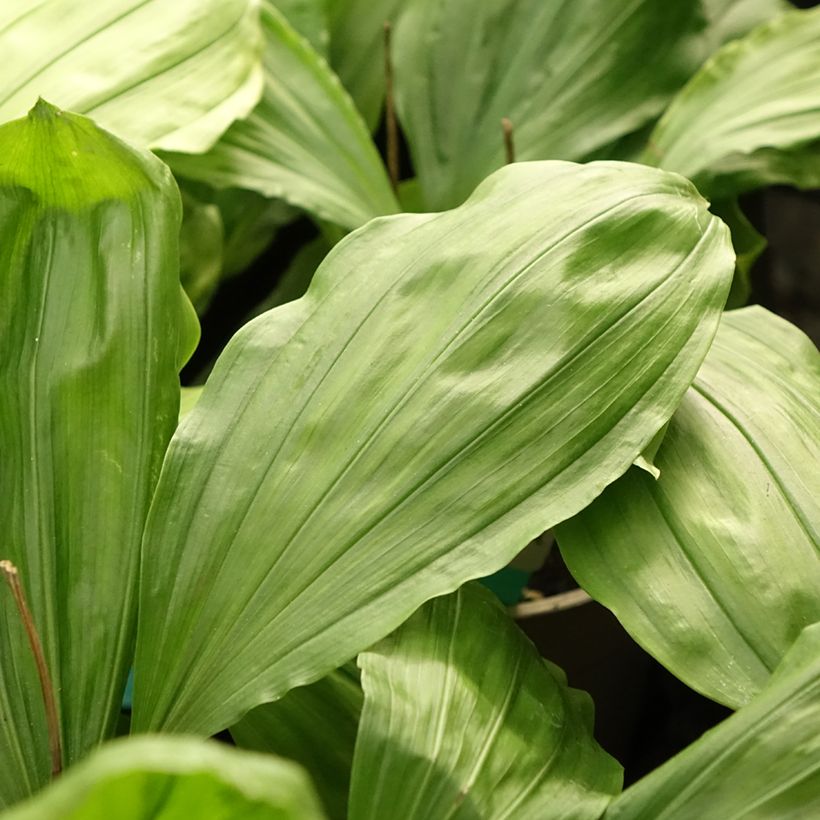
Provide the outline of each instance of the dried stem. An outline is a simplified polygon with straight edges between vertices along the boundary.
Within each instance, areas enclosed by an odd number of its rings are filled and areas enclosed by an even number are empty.
[[[506,117],[501,119],[501,124],[503,133],[506,161],[507,164],[511,164],[515,162],[515,155],[514,140],[513,125],[510,119]]]
[[[27,635],[36,666],[40,682],[45,709],[52,766],[52,777],[58,775],[62,768],[62,757],[59,726],[53,685],[50,677],[41,642],[19,578],[18,571],[11,561],[1,560],[0,568],[10,588]]]
[[[394,192],[398,192],[398,186],[400,170],[398,129],[395,111],[393,67],[391,52],[391,45],[392,27],[390,21],[384,21],[384,60],[385,94],[386,140],[387,166],[391,184]]]

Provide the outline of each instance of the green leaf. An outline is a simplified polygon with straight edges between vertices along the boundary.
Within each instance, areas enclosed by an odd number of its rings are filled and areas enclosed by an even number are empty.
[[[725,313],[718,335],[694,383],[671,422],[655,461],[662,474],[658,482],[634,470],[609,487],[589,508],[557,529],[561,551],[574,577],[594,597],[612,610],[633,637],[686,684],[733,708],[748,702],[761,688],[803,627],[820,619],[820,500],[817,466],[820,455],[820,356],[810,341],[793,326],[758,307]]]
[[[726,42],[746,35],[754,28],[789,10],[793,10],[794,6],[786,0],[702,0],[709,24],[707,31],[707,40],[711,52]]]
[[[40,95],[63,107],[92,117],[102,126],[139,146],[194,152],[207,150],[235,119],[247,116],[263,92],[259,58],[261,44],[256,0],[106,0],[103,4],[73,0],[4,0],[0,14],[0,49],[5,67],[0,85],[0,123],[23,115]]]
[[[385,94],[384,46],[384,22],[394,23],[403,7],[407,5],[407,0],[327,0],[330,34],[329,58],[331,65],[350,94],[370,130],[375,130],[379,123],[383,107]]]
[[[201,202],[183,190],[182,194],[183,210],[183,219],[180,231],[180,280],[197,313],[202,314],[218,286],[222,271],[222,259],[224,239],[224,231],[221,215],[218,207],[212,204]]]
[[[329,34],[326,4],[329,0],[274,0],[273,4],[281,12],[296,31],[307,39],[313,49],[319,54],[326,58],[329,41]]]
[[[135,728],[210,733],[233,723],[247,710],[326,674],[397,627],[424,601],[498,569],[547,528],[585,507],[609,483],[622,474],[673,412],[711,343],[734,266],[727,232],[687,180],[639,165],[547,162],[511,165],[486,180],[466,205],[451,212],[377,219],[335,246],[318,271],[305,297],[260,316],[235,335],[218,361],[196,408],[179,427],[169,451],[146,531],[135,687]]]
[[[115,741],[101,749],[31,801],[4,815],[9,820],[101,820],[106,817],[121,820],[210,820],[214,818],[240,818],[244,820],[322,820],[323,815],[308,778],[296,764],[268,756],[239,751],[218,743],[191,738],[143,737]]]
[[[727,197],[758,186],[784,182],[801,187],[820,187],[820,9],[790,12],[754,30],[747,38],[729,43],[704,65],[675,99],[655,129],[642,161],[679,172],[693,180],[701,191],[713,197]]]
[[[278,701],[254,709],[230,729],[237,746],[276,755],[298,762],[309,772],[329,816],[334,820],[346,820],[350,777],[363,697],[355,664],[350,663],[354,668],[344,667],[308,686],[296,688]]]
[[[597,745],[592,736],[593,706],[588,694],[568,688],[562,671],[544,661],[490,592],[473,583],[448,596],[428,602],[391,636],[359,657],[365,697],[351,780],[350,820],[425,820],[429,818],[547,820],[562,818],[597,820],[622,784],[622,768]]]
[[[752,702],[663,766],[628,789],[611,804],[603,820],[701,820],[705,818],[724,818],[728,820],[798,820],[820,816],[820,624],[806,628],[779,666],[764,689]]]
[[[395,38],[396,101],[429,211],[459,204],[484,177],[505,163],[501,118],[510,118],[515,130],[516,159],[583,159],[657,116],[698,66],[701,44],[697,35],[702,25],[698,2],[657,0],[618,3],[611,0],[518,0],[408,0],[398,23]]]
[[[179,195],[168,169],[153,156],[128,147],[85,118],[60,111],[41,101],[26,118],[0,127],[0,448],[3,454],[0,523],[4,538],[0,553],[17,564],[54,682],[65,759],[72,763],[113,732],[133,649],[137,571],[142,528],[167,443],[176,425],[178,399],[177,350],[190,346],[182,331],[178,265]],[[39,684],[17,613],[7,589],[0,589],[0,714],[0,806],[29,794],[48,779],[47,740]]]
[[[235,124],[209,152],[200,156],[172,154],[165,157],[179,175],[218,187],[249,188],[269,198],[279,198],[350,230],[379,215],[395,212],[398,208],[383,165],[363,121],[338,80],[321,57],[300,37],[271,3],[263,0],[262,20],[266,41],[264,64],[266,81],[262,101],[248,118]]]

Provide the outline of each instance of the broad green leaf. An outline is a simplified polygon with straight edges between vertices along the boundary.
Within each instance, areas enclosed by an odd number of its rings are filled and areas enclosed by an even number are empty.
[[[218,187],[249,188],[269,198],[280,198],[315,215],[351,230],[376,216],[394,212],[398,209],[383,165],[363,121],[339,81],[326,64],[268,0],[263,0],[262,20],[266,41],[264,60],[265,88],[262,101],[248,118],[233,125],[210,152],[198,156],[174,154],[165,157],[179,175]]]
[[[429,211],[459,204],[484,177],[505,163],[500,119],[507,116],[514,124],[516,159],[582,159],[655,118],[698,66],[701,46],[698,34],[703,23],[696,0],[634,0],[629,3],[595,0],[408,0],[397,27],[394,48],[397,105]]]
[[[178,267],[179,195],[168,169],[153,156],[128,147],[85,118],[60,111],[40,101],[27,118],[0,127],[0,415],[2,557],[17,564],[54,681],[65,759],[72,763],[113,732],[133,649],[137,571],[141,533],[166,446],[176,424],[178,399],[177,352],[191,345],[181,339],[181,305]],[[29,794],[48,779],[47,740],[39,684],[12,598],[4,587],[0,593],[0,806]]]
[[[170,447],[146,532],[134,702],[134,727],[210,733],[233,723],[252,707],[321,677],[396,628],[424,601],[498,569],[547,528],[585,507],[609,483],[622,474],[673,412],[710,345],[734,266],[727,231],[686,180],[641,165],[546,163],[515,163],[487,179],[463,207],[443,214],[406,215],[374,221],[338,244],[322,264],[304,298],[259,316],[232,339],[217,364],[196,407],[179,428]]]
[[[180,231],[180,280],[197,313],[203,313],[219,283],[222,272],[222,259],[224,243],[224,229],[219,208],[215,205],[199,201],[183,190],[182,194],[183,210],[183,219]]]
[[[208,149],[233,121],[247,115],[263,93],[260,63],[261,40],[257,0],[111,0],[99,3],[76,0],[4,0],[0,12],[0,52],[5,66],[0,84],[0,123],[23,115],[41,95],[64,108],[90,116],[102,126],[135,144],[169,150],[196,152]]]
[[[384,43],[384,22],[395,23],[400,12],[407,4],[407,0],[327,0],[330,31],[329,60],[331,65],[350,94],[370,130],[375,130],[381,117],[385,94]]]
[[[273,5],[283,14],[294,29],[308,40],[313,49],[319,54],[326,58],[329,41],[328,18],[326,7],[328,0],[274,0]]]
[[[663,766],[628,789],[612,803],[603,820],[701,820],[708,817],[724,820],[804,820],[820,815],[820,624],[805,629],[777,669],[764,689],[753,701]]]
[[[230,729],[237,746],[280,756],[298,762],[307,770],[321,798],[328,816],[334,820],[346,820],[350,777],[363,697],[356,670],[343,667],[311,685],[294,689],[278,701],[257,707]]]
[[[194,386],[192,387],[182,387],[181,391],[179,413],[179,419],[181,419],[191,411],[198,401],[201,395],[203,388],[202,386]]]
[[[759,307],[726,313],[705,362],[671,422],[655,461],[662,474],[657,482],[634,469],[610,487],[586,510],[557,529],[561,550],[574,576],[592,596],[611,608],[633,637],[688,685],[734,708],[747,702],[762,688],[803,627],[820,619],[820,477],[820,355],[802,332]]]
[[[4,815],[8,820],[210,820],[233,818],[244,820],[320,820],[324,817],[308,778],[296,764],[269,756],[235,750],[225,745],[193,738],[163,737],[143,737],[115,741],[96,752],[92,757],[67,773],[40,795]]]
[[[793,10],[794,6],[787,0],[702,0],[709,24],[707,31],[707,42],[711,52],[727,41],[744,36],[757,26],[770,20],[786,11]]]
[[[684,174],[709,196],[724,197],[762,185],[785,182],[801,187],[820,187],[820,9],[787,13],[759,27],[742,40],[730,42],[712,57],[677,96],[653,132],[642,160]]]
[[[445,817],[454,820],[552,820],[556,818],[597,820],[622,784],[622,768],[597,745],[592,736],[593,706],[588,694],[568,688],[562,671],[544,661],[528,638],[518,629],[491,593],[472,583],[451,595],[428,602],[392,635],[359,657],[365,698],[351,779],[350,820],[426,820]]]

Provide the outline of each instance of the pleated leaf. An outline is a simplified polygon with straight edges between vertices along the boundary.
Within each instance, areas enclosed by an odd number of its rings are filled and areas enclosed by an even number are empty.
[[[225,745],[193,738],[143,737],[116,741],[101,749],[35,798],[3,816],[10,820],[99,820],[106,818],[125,820],[209,820],[219,818],[249,820],[320,820],[324,817],[308,778],[297,764],[269,756],[235,750]]]
[[[231,735],[238,746],[293,760],[304,766],[316,788],[329,817],[335,820],[346,820],[350,777],[363,697],[355,664],[351,662],[352,669],[344,667],[310,685],[292,690],[282,699],[256,708],[231,728]]]
[[[0,127],[0,447],[2,556],[17,565],[54,680],[65,760],[72,763],[113,732],[133,649],[140,536],[167,443],[175,427],[179,396],[178,351],[187,351],[192,341],[183,338],[178,262],[179,194],[167,168],[153,156],[128,147],[88,121],[40,102],[26,118]],[[44,713],[36,671],[11,597],[4,587],[0,591],[0,806],[29,794],[48,778],[49,766]]]
[[[603,820],[701,820],[705,818],[721,818],[727,820],[798,820],[820,816],[820,624],[805,629],[763,690],[752,702],[663,766],[628,789],[613,802]]]
[[[628,3],[598,0],[408,0],[400,17],[395,38],[396,93],[399,110],[428,211],[458,205],[484,177],[505,163],[501,118],[508,117],[514,125],[516,159],[583,159],[654,118],[698,67],[702,47],[697,35],[703,23],[697,1],[669,2],[665,0],[634,0]]]
[[[330,32],[329,59],[331,65],[350,94],[370,130],[374,130],[379,122],[383,107],[385,94],[384,43],[384,22],[395,23],[403,7],[407,5],[406,0],[326,0]]]
[[[354,105],[327,64],[293,28],[272,3],[262,0],[262,20],[266,43],[264,59],[265,89],[261,103],[248,118],[235,124],[208,153],[194,156],[173,154],[166,157],[178,175],[219,187],[236,187],[252,190],[272,198],[280,198],[323,219],[351,230],[376,216],[398,210],[383,164]]]
[[[643,161],[683,174],[697,183],[700,190],[711,196],[729,196],[758,186],[784,182],[801,187],[820,187],[820,9],[787,13],[759,27],[742,40],[729,43],[710,59],[677,96],[652,133]]]
[[[207,150],[235,119],[246,116],[261,96],[262,84],[260,61],[261,42],[257,0],[110,0],[98,4],[71,0],[4,0],[0,14],[0,51],[5,65],[0,84],[0,123],[23,115],[41,96],[67,109],[91,116],[104,127],[135,144],[155,148],[192,152]]]
[[[485,820],[551,820],[555,818],[597,820],[622,784],[622,768],[593,741],[593,703],[587,694],[567,687],[563,672],[543,659],[489,591],[471,584],[448,596],[428,602],[391,636],[359,656],[365,699],[352,774],[349,820],[424,820],[481,818]]]
[[[304,298],[259,316],[233,338],[219,360],[197,406],[181,425],[170,448],[146,532],[133,720],[137,728],[210,733],[231,724],[250,708],[324,675],[397,627],[424,601],[498,569],[545,529],[577,512],[623,472],[671,415],[706,353],[734,267],[727,232],[686,180],[638,165],[546,162],[513,165],[487,179],[465,206],[450,212],[375,220],[337,245],[322,264]]]
[[[760,308],[749,308],[724,315],[717,337],[695,381],[672,420],[654,462],[661,471],[658,482],[634,469],[606,490],[589,508],[557,529],[560,547],[573,574],[591,595],[612,609],[636,640],[690,686],[727,705],[740,707],[758,693],[804,626],[820,620],[820,418],[820,354],[800,330]]]

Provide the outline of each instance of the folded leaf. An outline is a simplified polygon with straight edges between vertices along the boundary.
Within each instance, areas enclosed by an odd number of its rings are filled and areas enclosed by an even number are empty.
[[[293,28],[269,0],[263,0],[262,19],[266,42],[264,59],[265,87],[262,101],[248,118],[235,124],[208,153],[196,156],[173,154],[165,157],[179,175],[218,187],[237,187],[256,191],[267,197],[279,198],[350,230],[379,215],[395,212],[398,208],[383,165],[363,121],[339,81],[324,61]]]
[[[354,758],[349,820],[426,820],[430,818],[545,820],[564,818],[597,820],[622,784],[622,768],[597,745],[592,736],[593,703],[587,694],[567,687],[562,671],[545,662],[489,591],[469,584],[453,594],[427,603],[390,637],[359,656],[365,699]]]
[[[384,22],[394,23],[403,7],[407,5],[407,0],[326,0],[330,31],[329,57],[331,65],[350,94],[370,130],[374,130],[379,123],[385,96],[384,45]]]
[[[139,728],[210,733],[233,723],[250,708],[324,675],[397,627],[424,601],[498,569],[547,528],[585,507],[609,483],[622,474],[671,415],[703,359],[716,327],[733,269],[728,233],[685,179],[639,165],[547,163],[515,164],[488,178],[464,206],[451,212],[379,219],[337,244],[320,267],[305,297],[262,315],[240,330],[223,352],[196,407],[180,426],[167,456],[146,532],[133,723]]]
[[[803,627],[820,619],[820,481],[817,470],[820,452],[820,355],[802,332],[759,307],[726,313],[714,343],[694,383],[671,422],[655,461],[661,472],[657,482],[634,469],[610,487],[586,510],[556,529],[562,553],[574,576],[592,596],[611,608],[632,636],[684,682],[718,701],[737,708],[750,700],[764,685]]]
[[[181,307],[178,268],[179,194],[167,168],[153,156],[128,147],[84,118],[60,111],[41,101],[26,118],[0,127],[0,403],[1,555],[17,565],[55,686],[65,761],[72,763],[113,732],[133,649],[137,570],[142,529],[167,442],[175,428],[179,395],[177,352],[191,346],[181,335]],[[0,806],[29,794],[48,779],[47,740],[38,679],[12,598],[4,587],[0,591]]]
[[[702,820],[708,818],[755,820],[800,820],[820,815],[820,624],[805,629],[793,647],[785,657],[764,689],[753,701],[663,766],[628,789],[612,803],[603,820]]]
[[[240,747],[277,755],[297,762],[306,768],[321,798],[328,816],[334,820],[346,820],[350,777],[363,697],[355,663],[351,662],[352,670],[347,665],[310,685],[292,690],[281,700],[257,707],[231,728],[231,735]]]
[[[642,161],[684,174],[709,196],[729,196],[759,186],[783,182],[802,187],[820,187],[820,9],[787,13],[759,27],[742,40],[729,43],[707,62],[673,101],[653,132]]]
[[[701,52],[699,3],[694,1],[636,0],[627,3],[597,0],[407,0],[395,35],[396,100],[428,211],[459,205],[482,179],[505,162],[501,118],[510,118],[515,130],[516,159],[583,159],[654,118],[697,68]]]
[[[321,820],[323,815],[308,778],[296,764],[269,756],[239,751],[224,745],[192,738],[144,737],[116,741],[106,746],[29,802],[4,815],[7,820],[96,820],[103,818],[122,820],[168,820],[226,818],[249,820]]]
[[[106,0],[103,4],[71,0],[4,0],[0,14],[0,50],[5,66],[0,85],[0,123],[23,115],[41,95],[62,107],[91,116],[104,127],[135,144],[155,148],[193,152],[206,150],[234,120],[247,115],[261,96],[262,80],[259,57],[261,48],[257,0]]]

